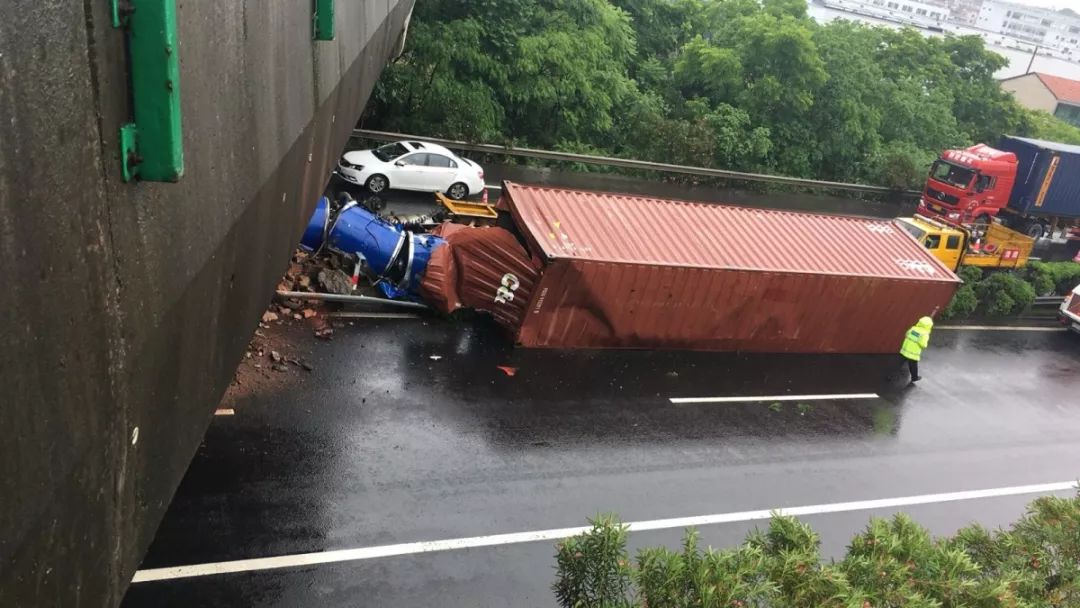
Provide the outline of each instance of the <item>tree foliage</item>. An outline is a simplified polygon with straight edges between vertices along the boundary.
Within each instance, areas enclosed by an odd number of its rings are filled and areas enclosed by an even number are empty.
[[[766,530],[753,531],[741,546],[722,550],[699,548],[699,534],[688,529],[681,549],[676,551],[663,547],[642,548],[631,564],[626,547],[626,528],[609,515],[592,522],[592,530],[561,543],[557,549],[558,573],[554,588],[559,605],[569,608],[634,607],[662,608],[715,607],[812,607],[861,608],[869,606],[920,608],[1032,608],[1046,606],[1076,606],[1080,600],[1080,498],[1038,497],[1028,507],[1027,513],[1008,530],[989,531],[975,523],[949,538],[936,539],[904,513],[889,519],[874,519],[852,539],[842,559],[826,562],[820,554],[820,538],[807,524],[790,517],[774,516]]]
[[[421,0],[417,5],[405,53],[383,72],[365,120],[369,127],[428,135],[569,150],[583,150],[648,160],[910,188],[922,182],[927,164],[944,148],[995,141],[1005,133],[1080,143],[1080,131],[1049,115],[1021,109],[993,78],[1006,59],[986,49],[979,37],[927,37],[914,30],[873,27],[841,20],[819,25],[807,16],[805,0]]]

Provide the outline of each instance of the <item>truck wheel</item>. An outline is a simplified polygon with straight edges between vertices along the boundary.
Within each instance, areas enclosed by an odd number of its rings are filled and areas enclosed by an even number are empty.
[[[1025,233],[1030,237],[1034,239],[1041,239],[1046,233],[1046,228],[1041,222],[1032,222],[1026,226]]]

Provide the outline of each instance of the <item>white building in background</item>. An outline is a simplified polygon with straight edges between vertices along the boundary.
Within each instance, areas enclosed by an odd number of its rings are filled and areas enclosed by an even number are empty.
[[[1029,43],[1041,46],[1055,56],[1076,60],[1080,59],[1080,17],[1075,13],[1039,8],[997,0],[984,0],[974,27]]]
[[[827,7],[875,18],[918,27],[940,28],[950,18],[950,10],[947,4],[947,0],[822,0],[823,4]]]
[[[951,13],[950,20],[955,23],[963,25],[975,26],[977,22],[984,0],[948,0],[948,5]]]

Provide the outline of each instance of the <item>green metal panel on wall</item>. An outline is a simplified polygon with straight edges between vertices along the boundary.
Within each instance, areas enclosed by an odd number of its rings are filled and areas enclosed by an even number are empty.
[[[313,17],[314,25],[314,38],[317,40],[333,40],[335,36],[334,11],[335,0],[313,0],[314,4],[314,13]]]
[[[130,84],[134,121],[123,128],[121,134],[122,172],[126,182],[136,177],[152,181],[178,181],[184,173],[176,4],[174,0],[113,0],[113,25],[126,28],[130,64]]]

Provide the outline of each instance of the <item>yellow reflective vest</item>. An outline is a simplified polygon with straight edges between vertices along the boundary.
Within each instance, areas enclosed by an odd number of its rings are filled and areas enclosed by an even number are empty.
[[[929,329],[917,325],[911,327],[907,332],[903,343],[900,350],[900,354],[909,360],[920,361],[923,349],[927,348],[929,343],[930,331]]]

